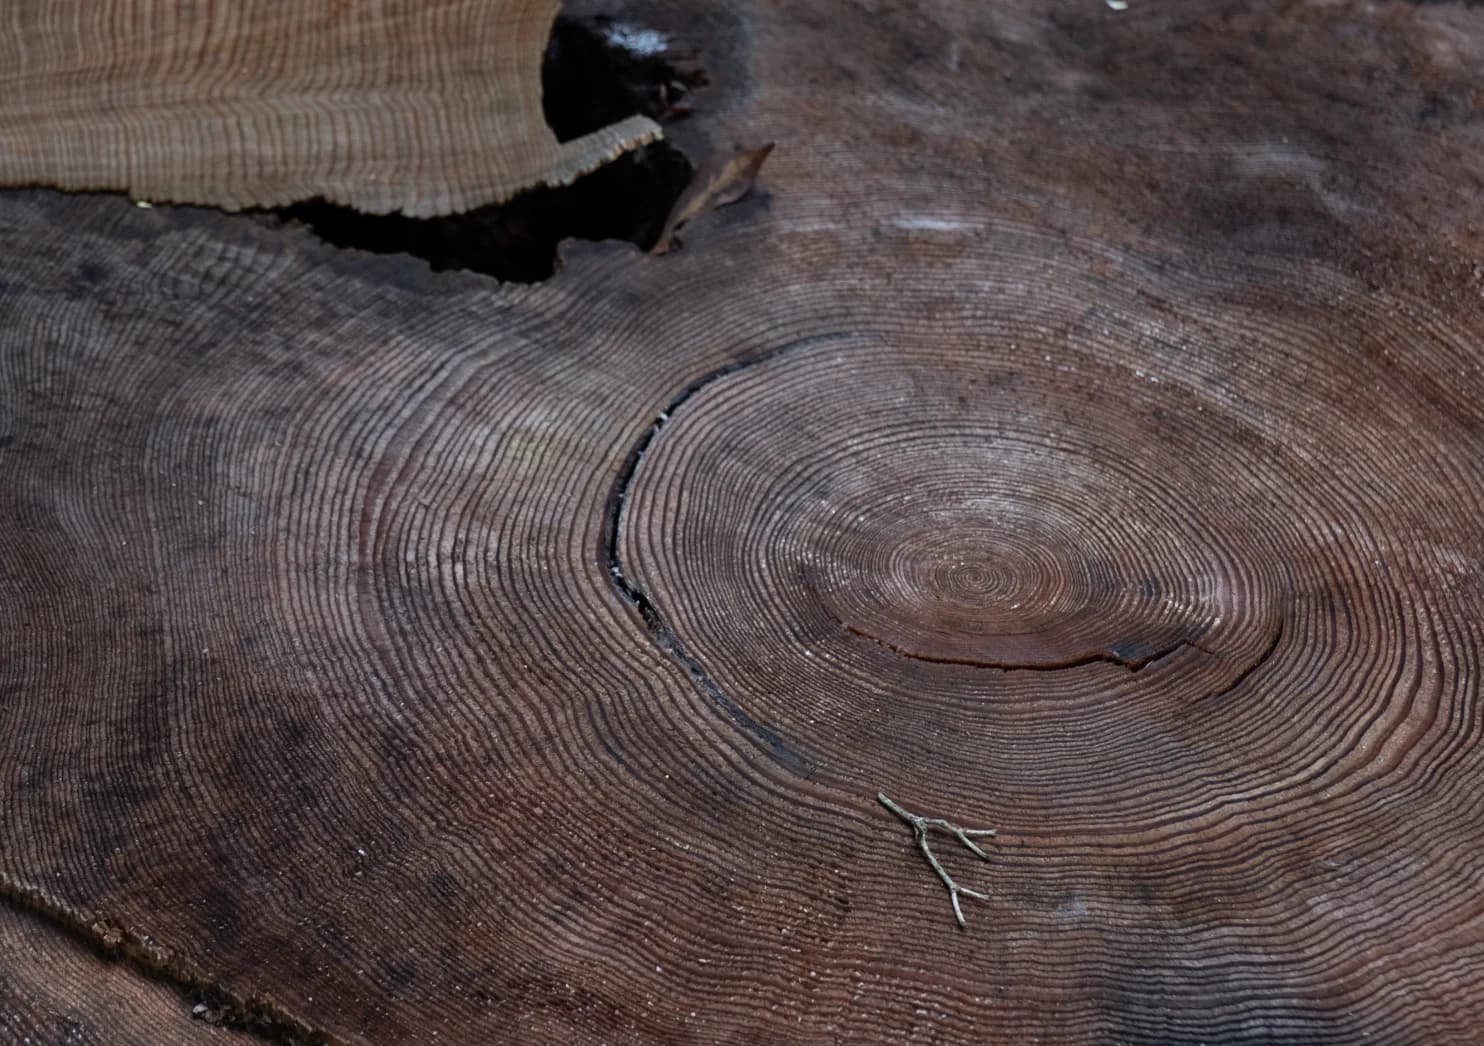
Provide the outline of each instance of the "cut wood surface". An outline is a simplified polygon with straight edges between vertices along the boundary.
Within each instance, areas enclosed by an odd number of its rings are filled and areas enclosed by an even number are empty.
[[[157,1044],[163,1046],[247,1046],[259,1040],[205,1022],[211,1007],[184,994],[173,985],[140,977],[135,970],[92,954],[88,941],[60,932],[45,919],[6,906],[0,909],[0,1021],[0,1042],[45,1046],[49,1044]]]
[[[11,0],[0,25],[0,184],[122,190],[145,200],[214,205],[233,210],[321,198],[374,213],[400,212],[421,217],[469,210],[538,185],[560,185],[659,135],[655,123],[639,115],[560,145],[541,112],[541,64],[558,0],[326,0],[313,4],[257,0]]]
[[[1484,154],[1478,112],[1484,9],[1446,4],[1023,3],[629,4],[618,16],[698,45],[712,82],[671,136],[693,155],[777,142],[749,197],[687,223],[681,248],[656,258],[622,245],[571,244],[554,279],[523,287],[358,253],[216,213],[29,191],[0,198],[0,894],[63,931],[113,927],[136,978],[197,969],[232,999],[335,1042],[1477,1042],[1484,1034],[1484,715],[1480,692],[1484,607]],[[964,929],[905,823],[877,795],[914,814],[996,831],[981,861],[941,831],[929,840],[949,876],[990,899],[962,898]]]

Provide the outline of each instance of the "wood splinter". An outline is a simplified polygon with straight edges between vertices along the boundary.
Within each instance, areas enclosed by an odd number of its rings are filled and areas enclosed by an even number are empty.
[[[992,829],[966,829],[944,819],[924,817],[910,813],[895,803],[883,793],[877,792],[880,803],[912,827],[920,850],[932,868],[949,891],[953,911],[959,927],[966,929],[966,921],[961,910],[959,895],[963,894],[973,898],[986,901],[990,899],[987,894],[960,886],[945,870],[932,851],[927,836],[928,828],[938,828],[954,834],[963,845],[982,859],[988,860],[988,856],[970,837],[994,837],[997,833]]]

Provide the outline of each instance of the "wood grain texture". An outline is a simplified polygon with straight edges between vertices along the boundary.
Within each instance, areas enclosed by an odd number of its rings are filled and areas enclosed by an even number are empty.
[[[59,910],[97,913],[337,1042],[1134,1042],[1473,1043],[1484,1031],[1484,726],[1480,690],[1484,608],[1484,311],[1477,81],[1484,11],[1453,5],[1136,3],[1127,10],[1028,1],[993,5],[628,5],[620,17],[696,41],[713,78],[701,120],[674,126],[692,150],[778,142],[750,198],[689,223],[683,248],[657,259],[617,245],[574,246],[552,281],[519,287],[323,247],[306,235],[207,214],[32,192],[0,198],[0,657],[0,870]],[[999,830],[986,863],[942,844],[944,865],[991,901],[965,900],[966,931],[881,790],[913,812]]]
[[[54,924],[8,907],[0,907],[0,1020],[0,1041],[37,1046],[60,1043],[82,1046],[248,1046],[257,1041],[240,1032],[213,1026],[189,1015],[193,1005],[171,986],[144,979],[128,968],[90,953],[88,944],[58,932]]]
[[[230,210],[279,206],[316,197],[376,214],[395,212],[421,217],[468,211],[538,185],[562,185],[660,134],[653,121],[636,116],[560,145],[542,115],[541,61],[558,5],[556,0],[321,0],[315,3],[137,0],[130,2],[22,0],[8,5],[0,28],[0,69],[5,70],[0,110],[0,184],[122,190],[145,200],[214,205]]]

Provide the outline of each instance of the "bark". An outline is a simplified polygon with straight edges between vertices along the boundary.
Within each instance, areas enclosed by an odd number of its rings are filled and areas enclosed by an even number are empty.
[[[670,136],[694,155],[777,142],[751,196],[687,224],[671,253],[572,243],[556,277],[527,287],[326,246],[304,231],[198,211],[30,191],[0,198],[0,713],[0,869],[11,906],[116,949],[144,992],[200,980],[285,1040],[509,1042],[1474,1042],[1484,1031],[1484,749],[1480,745],[1484,400],[1479,97],[1484,11],[1461,5],[1021,2],[919,5],[626,4],[618,17],[699,45],[713,82]],[[996,831],[979,857],[917,817]],[[918,836],[964,893],[961,928]]]

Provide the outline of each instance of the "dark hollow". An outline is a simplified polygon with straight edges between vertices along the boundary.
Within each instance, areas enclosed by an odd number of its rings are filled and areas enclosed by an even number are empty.
[[[434,271],[469,270],[512,282],[535,282],[550,277],[556,269],[558,244],[565,239],[624,240],[646,250],[655,244],[668,211],[690,180],[693,166],[680,150],[661,141],[634,151],[565,187],[530,190],[507,202],[459,214],[429,219],[364,214],[352,208],[315,200],[273,210],[280,219],[304,225],[334,246],[388,254],[407,254],[426,260]],[[642,56],[609,41],[610,19],[557,19],[543,65],[543,109],[558,140],[569,140],[640,112],[662,122],[685,115],[689,90],[705,80],[699,70],[679,68],[664,55]]]

